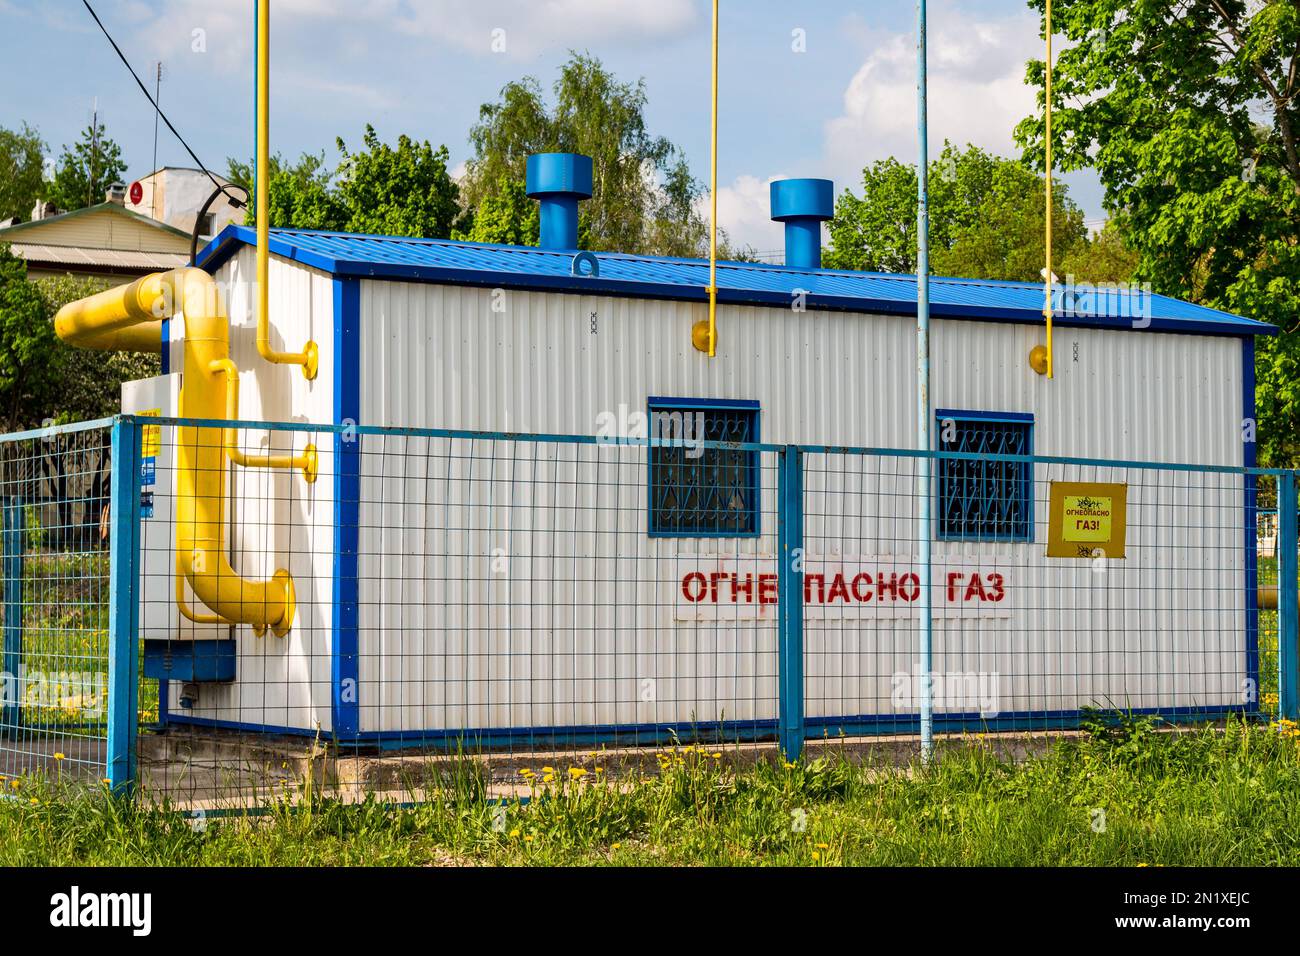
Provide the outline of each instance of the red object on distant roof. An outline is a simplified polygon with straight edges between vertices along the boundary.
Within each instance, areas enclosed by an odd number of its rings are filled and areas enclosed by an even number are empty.
[[[143,189],[142,184],[138,181],[134,181],[129,188],[129,194],[130,202],[134,205],[138,205],[142,202],[143,196]]]

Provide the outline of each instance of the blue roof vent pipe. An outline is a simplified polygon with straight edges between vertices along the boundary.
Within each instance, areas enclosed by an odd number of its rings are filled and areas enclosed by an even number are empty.
[[[833,181],[825,179],[804,178],[773,181],[770,186],[771,219],[785,224],[785,265],[792,268],[817,269],[821,268],[821,222],[833,218]]]
[[[593,162],[591,157],[573,153],[542,153],[528,156],[526,162],[526,195],[540,201],[540,249],[576,250],[578,246],[578,202],[592,197],[593,175]]]

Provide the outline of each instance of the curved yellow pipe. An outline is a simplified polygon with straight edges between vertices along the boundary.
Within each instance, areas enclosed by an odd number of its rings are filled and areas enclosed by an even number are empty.
[[[270,343],[269,300],[269,125],[270,0],[261,0],[258,4],[257,34],[257,125],[255,197],[257,246],[256,257],[257,307],[257,349],[262,358],[275,364],[296,364],[301,366],[305,379],[314,380],[318,367],[318,348],[315,342],[309,340],[301,353],[281,352],[274,349]]]
[[[97,348],[130,348],[134,340],[130,328],[183,313],[185,324],[183,382],[180,402],[182,418],[221,419],[226,414],[220,361],[229,358],[229,322],[222,295],[210,275],[197,268],[184,268],[151,275],[62,307],[55,319],[56,334],[69,344]],[[184,426],[179,428],[176,445],[178,484],[176,522],[176,557],[197,598],[220,617],[284,635],[292,624],[296,602],[294,584],[287,570],[278,569],[270,581],[242,579],[229,563],[225,536],[227,463],[222,428]],[[156,339],[148,350],[158,348]]]
[[[176,563],[174,576],[175,586],[175,600],[181,614],[191,622],[203,624],[223,624],[228,625],[236,623],[216,615],[195,613],[189,606],[185,599],[184,590],[185,576],[178,557]]]

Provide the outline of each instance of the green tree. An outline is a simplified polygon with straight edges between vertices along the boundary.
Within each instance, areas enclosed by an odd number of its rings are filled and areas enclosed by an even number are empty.
[[[946,142],[939,158],[931,161],[929,197],[931,266],[934,273],[974,278],[1040,281],[1045,260],[1045,187],[1042,179],[1016,161],[1000,158],[971,145],[963,151]],[[847,190],[837,200],[834,219],[829,224],[831,247],[825,259],[832,268],[902,273],[916,270],[917,168],[889,157],[864,168],[862,197]],[[1054,260],[1058,262],[1088,240],[1082,213],[1062,185],[1053,190],[1053,227]]]
[[[525,184],[521,181],[502,177],[493,191],[483,197],[468,231],[453,230],[452,238],[478,242],[513,245],[538,245],[540,229],[540,205],[526,195]]]
[[[59,348],[52,326],[47,302],[36,285],[28,280],[25,260],[13,254],[7,244],[0,244],[0,415],[5,432],[35,426],[56,415],[55,405],[60,387],[63,353]]]
[[[42,192],[43,180],[43,161],[45,145],[37,131],[24,123],[20,131],[0,127],[0,219],[29,217]]]
[[[337,174],[337,197],[348,214],[343,229],[350,232],[432,238],[448,238],[460,212],[458,187],[447,170],[449,155],[446,145],[435,149],[427,141],[417,142],[405,135],[400,135],[395,148],[381,142],[373,128],[367,124],[363,140],[365,151],[350,154],[342,139],[337,140],[342,158]]]
[[[70,147],[65,146],[57,164],[53,182],[47,185],[47,199],[63,210],[70,211],[103,202],[109,186],[122,180],[127,168],[121,157],[121,150],[114,141],[107,137],[103,123],[85,128],[80,139]]]
[[[1054,6],[1054,30],[1068,41],[1057,59],[1053,82],[1054,153],[1064,169],[1096,168],[1103,184],[1107,209],[1124,217],[1128,242],[1137,255],[1137,274],[1157,291],[1277,324],[1285,334],[1258,340],[1257,367],[1260,461],[1277,466],[1300,461],[1300,161],[1300,9],[1293,0],[1200,0],[1192,4],[1173,0],[1059,0]],[[1016,130],[1027,160],[1042,165],[1044,122],[1038,114],[1025,119]],[[1029,81],[1043,87],[1044,63],[1028,64]],[[1041,11],[1044,0],[1030,0]]]
[[[336,231],[344,229],[348,220],[348,215],[333,187],[333,172],[326,168],[324,153],[316,154],[304,153],[296,163],[289,166],[279,154],[270,158],[269,195],[270,223],[272,227]],[[228,159],[226,179],[249,190],[250,200],[244,221],[250,225],[255,224],[255,203],[252,198],[255,179],[255,164]]]
[[[620,82],[597,58],[573,52],[553,86],[554,104],[548,107],[537,79],[529,76],[505,85],[497,102],[482,105],[469,139],[473,150],[463,185],[463,198],[473,215],[488,214],[495,234],[503,234],[500,216],[509,209],[527,218],[532,212],[504,193],[525,180],[525,158],[539,152],[577,152],[593,157],[593,198],[581,206],[580,226],[587,249],[682,256],[703,255],[707,250],[708,224],[696,209],[703,190],[691,173],[683,153],[665,137],[650,134],[645,115],[647,96],[644,81]],[[516,235],[527,230],[523,220],[503,230]]]
[[[1138,255],[1131,245],[1120,220],[1110,219],[1101,231],[1084,242],[1076,244],[1061,260],[1054,271],[1064,280],[1091,283],[1130,283],[1135,281],[1138,264]]]

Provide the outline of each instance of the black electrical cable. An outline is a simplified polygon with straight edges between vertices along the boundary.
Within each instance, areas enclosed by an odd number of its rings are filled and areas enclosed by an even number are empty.
[[[236,204],[226,191],[228,187],[220,186],[211,193],[198,212],[192,232],[190,251],[190,266],[196,265],[197,248],[201,225],[209,209],[218,196],[225,194],[237,208],[241,205],[245,205],[250,197],[249,190],[241,185],[232,183],[228,185],[244,192],[245,200],[243,204]]]
[[[226,192],[227,186],[219,181],[205,166],[149,93],[146,87],[100,19],[88,0],[82,0],[83,4],[132,76],[143,93],[167,127],[181,143],[202,172],[209,178],[221,193],[225,193],[230,204],[236,208],[245,208],[247,200],[239,200]],[[246,197],[248,190],[244,190]]]

